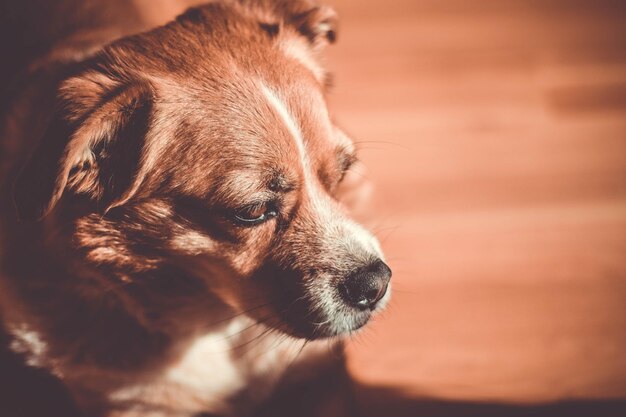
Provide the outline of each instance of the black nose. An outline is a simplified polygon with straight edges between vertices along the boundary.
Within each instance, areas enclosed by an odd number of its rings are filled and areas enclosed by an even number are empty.
[[[351,273],[339,287],[340,292],[345,301],[349,304],[361,310],[373,310],[379,300],[385,295],[391,276],[391,270],[382,260],[378,260],[370,264]]]

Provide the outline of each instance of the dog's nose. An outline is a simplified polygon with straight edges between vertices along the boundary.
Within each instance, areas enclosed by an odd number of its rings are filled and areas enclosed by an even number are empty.
[[[365,267],[360,268],[349,275],[346,279],[339,287],[340,292],[345,301],[351,305],[361,310],[374,309],[378,301],[385,295],[391,276],[391,269],[380,259]]]

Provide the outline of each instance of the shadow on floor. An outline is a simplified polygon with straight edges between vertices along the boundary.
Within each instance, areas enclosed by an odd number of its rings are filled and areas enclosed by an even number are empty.
[[[626,399],[618,400],[592,401],[566,401],[541,405],[514,405],[502,403],[488,403],[418,398],[407,396],[396,390],[376,387],[359,387],[356,394],[360,405],[359,407],[360,417],[514,417],[626,417]]]
[[[357,386],[355,392],[359,404],[356,417],[621,417],[626,416],[626,400],[598,401],[572,401],[536,406],[524,406],[488,403],[479,403],[418,398],[409,397],[394,389],[375,387]],[[0,416],[15,417],[79,417],[68,394],[58,380],[39,370],[25,366],[19,356],[0,348]],[[0,346],[4,346],[3,338],[0,332]]]

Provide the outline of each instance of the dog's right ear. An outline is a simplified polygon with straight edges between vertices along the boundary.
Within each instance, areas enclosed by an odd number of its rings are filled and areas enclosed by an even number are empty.
[[[48,127],[38,146],[21,172],[14,186],[14,199],[18,216],[22,220],[37,220],[45,216],[56,204],[68,187],[78,194],[86,195],[102,209],[121,204],[133,195],[142,179],[139,173],[139,163],[143,149],[143,142],[149,123],[153,92],[149,85],[144,82],[118,83],[99,73],[89,73],[66,80],[59,89],[57,105]]]
[[[328,6],[316,6],[300,13],[296,13],[290,17],[290,23],[294,25],[302,35],[306,37],[313,46],[319,46],[336,42],[337,32],[338,18],[334,9]]]

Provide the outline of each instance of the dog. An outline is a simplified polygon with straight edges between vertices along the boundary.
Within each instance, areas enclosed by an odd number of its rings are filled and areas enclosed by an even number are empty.
[[[13,352],[19,353],[27,363],[59,378],[84,416],[259,416],[277,394],[298,386],[311,388],[315,378],[342,367],[342,338],[364,326],[389,300],[391,274],[375,236],[351,219],[341,197],[356,158],[354,143],[332,120],[325,101],[332,81],[323,64],[323,50],[336,39],[337,17],[332,9],[307,0],[217,1],[193,7],[165,25],[155,27],[145,16],[159,14],[148,3],[100,0],[90,2],[64,1],[35,3],[38,18],[61,19],[64,25],[29,24],[16,39],[30,39],[29,49],[14,41],[15,61],[5,71],[13,80],[3,102],[0,306],[3,327]],[[8,7],[14,31],[35,12],[16,1]]]

